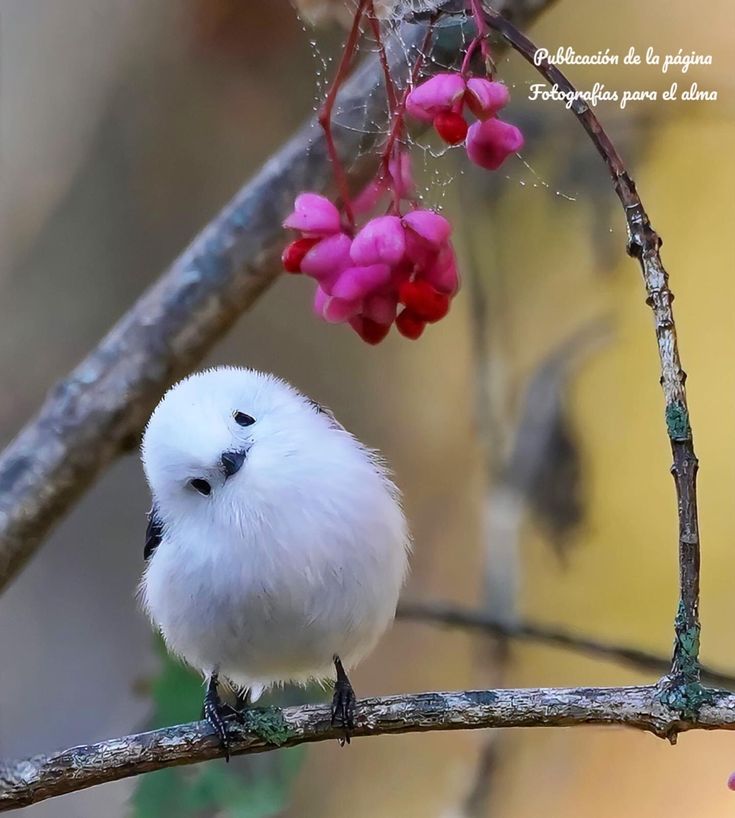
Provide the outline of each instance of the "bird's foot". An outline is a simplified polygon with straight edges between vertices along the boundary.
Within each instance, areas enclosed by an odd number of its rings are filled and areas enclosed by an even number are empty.
[[[334,662],[337,674],[331,708],[331,726],[343,729],[344,735],[339,739],[340,747],[350,743],[350,733],[354,728],[354,719],[357,699],[355,693],[338,656],[334,657]]]
[[[218,681],[217,674],[213,674],[209,680],[202,710],[202,717],[207,720],[219,739],[222,748],[225,754],[225,760],[229,763],[230,755],[229,751],[230,747],[229,735],[227,728],[227,720],[233,719],[241,724],[245,721],[243,714],[237,709],[222,701],[218,691]]]

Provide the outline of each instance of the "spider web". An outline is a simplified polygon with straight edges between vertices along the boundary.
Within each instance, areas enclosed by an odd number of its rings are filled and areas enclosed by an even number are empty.
[[[422,134],[411,127],[400,142],[411,154],[418,199],[427,207],[441,210],[448,199],[450,186],[465,173],[467,162],[462,159],[463,146],[447,146],[428,133]],[[425,65],[433,64],[435,71],[457,70],[457,65],[441,59],[431,45],[426,53],[416,43],[416,28],[407,22],[412,15],[434,10],[443,0],[398,0],[392,16],[383,22],[383,38],[391,53],[396,53],[403,64],[399,73],[405,77],[405,83],[399,83],[399,94],[410,80],[410,69],[419,57]],[[348,171],[362,161],[367,153],[377,154],[388,138],[390,125],[386,116],[375,116],[372,100],[367,98],[356,107],[345,108],[336,104],[332,118],[335,128],[352,129],[371,137],[368,146],[357,151],[351,161],[344,163]],[[323,48],[309,24],[299,16],[312,56],[315,77],[312,107],[315,114],[319,110],[327,95],[341,50],[341,45],[334,56]],[[521,151],[516,159],[500,172],[504,181],[526,189],[544,192],[566,202],[576,203],[579,195],[559,190],[549,183]],[[441,36],[443,29],[453,27],[459,31],[458,51],[464,52],[474,34],[465,14],[454,14],[443,17],[435,23],[432,41]],[[378,58],[379,50],[367,25],[359,41],[353,65],[368,57]],[[353,16],[357,4],[354,0],[345,0],[343,7],[347,9],[347,16]],[[500,62],[507,62],[509,58],[505,56]]]

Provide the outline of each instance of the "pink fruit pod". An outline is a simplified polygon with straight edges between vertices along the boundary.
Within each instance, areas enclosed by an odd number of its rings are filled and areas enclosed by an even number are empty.
[[[385,264],[377,264],[368,266],[348,268],[341,273],[331,289],[331,296],[348,300],[362,300],[368,295],[376,292],[390,280],[391,268]]]
[[[465,80],[457,73],[441,73],[434,76],[417,86],[411,91],[406,99],[406,111],[415,118],[428,123],[432,122],[438,113],[450,110],[461,99],[465,92]]]
[[[333,279],[346,268],[352,264],[350,255],[351,239],[343,232],[323,239],[306,253],[301,262],[301,272],[322,283],[327,280]]]
[[[425,209],[417,209],[406,214],[403,218],[403,224],[429,244],[433,249],[438,250],[446,243],[452,233],[452,228],[448,220],[434,211]]]
[[[520,150],[524,143],[523,135],[517,127],[496,118],[492,118],[483,122],[474,123],[469,130],[466,142],[467,153],[470,160],[481,167],[491,170],[497,170],[508,156]]]
[[[368,266],[378,264],[386,264],[391,267],[399,263],[405,254],[405,242],[404,229],[400,219],[395,216],[381,216],[371,220],[361,229],[353,240],[350,252],[353,263],[357,266]]]
[[[324,310],[329,299],[329,295],[319,286],[317,286],[314,296],[313,305],[313,310],[316,316],[324,320]]]
[[[324,236],[339,232],[341,228],[340,213],[334,204],[325,197],[317,194],[307,192],[297,196],[294,206],[294,210],[283,223],[284,227],[298,230],[309,236]]]
[[[417,277],[427,282],[439,292],[453,297],[459,288],[459,277],[455,254],[451,244],[447,243],[438,254],[432,264],[418,272]]]
[[[315,294],[313,305],[313,309],[317,316],[330,323],[342,323],[349,320],[358,314],[360,307],[360,300],[350,301],[329,296],[321,287],[317,287]]]
[[[334,297],[330,297],[324,308],[324,317],[327,322],[332,323],[343,323],[348,321],[354,317],[359,313],[361,305],[361,300],[348,300]]]
[[[363,303],[362,315],[366,318],[380,325],[390,326],[395,319],[397,312],[398,301],[395,295],[385,294],[377,294],[367,297]]]
[[[492,81],[482,78],[472,78],[467,81],[467,90],[465,96],[465,101],[472,112],[479,120],[485,120],[493,116],[509,102],[510,94],[506,85],[500,82]]]

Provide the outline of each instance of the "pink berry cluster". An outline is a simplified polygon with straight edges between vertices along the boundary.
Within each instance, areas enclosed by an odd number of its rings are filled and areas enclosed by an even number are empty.
[[[416,339],[421,335],[427,323],[437,322],[448,313],[451,301],[459,286],[456,259],[450,239],[451,226],[445,218],[432,210],[415,208],[403,215],[383,215],[370,219],[353,235],[343,226],[340,211],[328,198],[314,193],[302,193],[296,198],[294,210],[284,222],[284,227],[297,230],[301,236],[287,246],[282,255],[283,268],[292,273],[302,273],[316,280],[317,287],[314,299],[314,312],[329,323],[347,323],[368,343],[377,344],[385,338],[394,322],[399,332],[406,337]]]
[[[376,344],[384,339],[394,323],[403,336],[416,340],[428,325],[444,318],[459,287],[457,263],[451,240],[451,225],[442,215],[418,204],[411,172],[411,159],[404,140],[407,116],[432,124],[441,138],[451,146],[465,142],[469,160],[484,168],[495,170],[524,144],[520,130],[496,116],[510,101],[507,86],[491,79],[469,76],[469,65],[476,46],[482,50],[486,65],[490,64],[485,30],[478,10],[478,35],[467,50],[461,71],[440,73],[399,93],[386,73],[386,84],[392,112],[391,131],[384,147],[378,174],[357,197],[351,198],[331,132],[330,120],[336,85],[331,90],[320,117],[341,200],[340,208],[322,195],[305,191],[296,198],[294,209],[283,224],[300,235],[283,250],[282,261],[287,272],[305,274],[317,282],[313,311],[328,323],[348,323],[367,343]],[[357,225],[355,216],[373,216]],[[476,121],[469,125],[465,113],[473,115]],[[360,4],[353,33],[357,35]],[[337,80],[345,74],[341,65]]]
[[[518,128],[499,119],[496,115],[509,101],[509,91],[503,83],[482,78],[471,77],[467,79],[460,73],[448,72],[436,75],[417,86],[408,95],[406,101],[406,112],[417,119],[432,124],[441,138],[449,144],[454,145],[466,142],[466,148],[469,159],[481,167],[492,170],[498,169],[505,159],[523,147],[523,135]],[[478,120],[469,126],[464,115],[466,107]]]

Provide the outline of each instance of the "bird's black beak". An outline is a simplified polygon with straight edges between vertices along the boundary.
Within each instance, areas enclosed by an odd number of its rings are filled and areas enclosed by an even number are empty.
[[[230,477],[237,473],[241,468],[245,460],[247,454],[247,450],[242,450],[238,451],[231,451],[223,453],[221,457],[221,462],[226,478]]]

